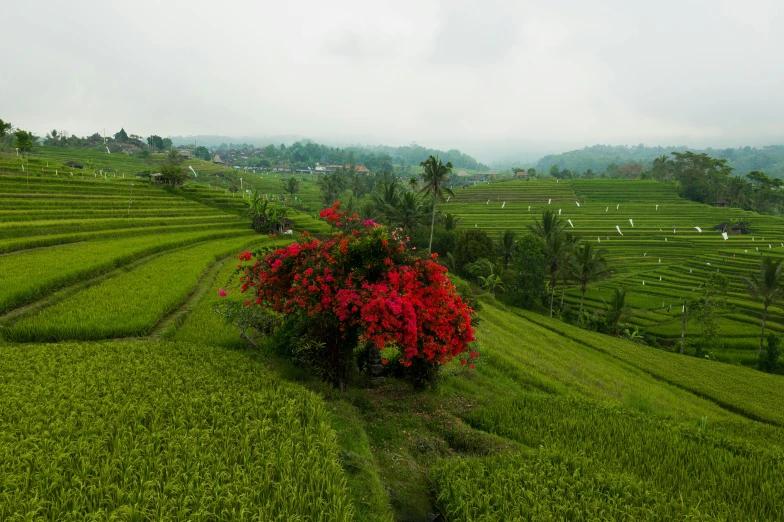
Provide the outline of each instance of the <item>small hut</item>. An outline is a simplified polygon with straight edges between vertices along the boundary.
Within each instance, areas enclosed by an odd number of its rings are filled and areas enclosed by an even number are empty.
[[[67,168],[68,167],[79,169],[83,169],[84,168],[83,165],[75,161],[70,161],[64,164]]]
[[[718,207],[727,207],[728,205],[727,201],[725,200],[717,200],[715,206]]]

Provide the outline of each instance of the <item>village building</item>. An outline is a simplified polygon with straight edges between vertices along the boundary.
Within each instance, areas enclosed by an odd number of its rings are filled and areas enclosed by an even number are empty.
[[[218,164],[225,165],[225,163],[218,154],[217,154],[213,157],[212,162]]]

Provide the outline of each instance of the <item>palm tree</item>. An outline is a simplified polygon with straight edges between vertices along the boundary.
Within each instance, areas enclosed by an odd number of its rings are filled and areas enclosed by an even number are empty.
[[[749,294],[752,298],[762,301],[763,307],[760,342],[758,355],[761,356],[762,352],[766,321],[769,307],[775,304],[778,299],[784,294],[784,281],[782,281],[782,271],[784,267],[781,260],[775,260],[769,257],[763,257],[761,263],[759,277],[755,274],[743,278]]]
[[[577,248],[574,254],[572,266],[572,276],[580,284],[581,296],[579,312],[579,316],[582,316],[585,295],[588,284],[610,277],[611,271],[605,257],[605,251],[601,249],[595,250],[592,243],[584,243]]]
[[[389,209],[392,222],[403,228],[410,233],[426,219],[427,214],[427,210],[415,193],[406,191],[399,200],[396,206]]]
[[[547,210],[542,213],[542,217],[541,221],[535,218],[534,224],[528,227],[531,232],[544,240],[546,245],[546,255],[548,260],[550,275],[550,290],[551,294],[550,307],[550,317],[553,316],[554,293],[558,277],[569,252],[569,243],[564,235],[564,223],[555,211]]]
[[[555,237],[561,234],[565,227],[565,224],[557,213],[551,210],[546,210],[542,213],[541,222],[536,218],[534,218],[534,224],[527,227],[533,234],[538,236],[545,240],[547,244]]]
[[[428,252],[432,254],[432,241],[435,222],[436,200],[444,201],[444,193],[454,195],[450,188],[445,187],[445,184],[451,174],[452,166],[451,162],[448,162],[444,165],[441,160],[431,155],[428,159],[420,163],[423,168],[422,179],[423,177],[423,188],[419,191],[431,195],[432,212],[431,223],[431,229]]]
[[[443,214],[443,222],[445,230],[450,231],[456,229],[459,224],[462,220],[453,214],[449,213]]]
[[[553,318],[554,300],[554,295],[558,277],[565,268],[565,262],[570,252],[569,248],[570,246],[566,238],[562,233],[553,237],[551,241],[547,244],[546,255],[549,263],[551,295],[550,304],[550,317]]]
[[[500,237],[497,247],[499,256],[503,262],[504,267],[504,271],[508,270],[509,261],[513,260],[516,241],[516,233],[511,230],[506,230]]]
[[[562,293],[560,301],[560,307],[563,308],[565,293],[565,289],[572,273],[572,269],[574,261],[574,257],[579,244],[580,239],[570,232],[563,232],[564,240],[565,242],[562,260],[563,269],[561,270],[562,284]]]
[[[605,302],[607,310],[606,312],[607,322],[613,333],[617,333],[618,325],[627,321],[632,317],[632,312],[625,300],[626,296],[626,292],[625,288],[621,287],[615,289],[610,303]]]
[[[387,225],[391,223],[394,217],[394,210],[399,205],[403,190],[397,178],[379,183],[371,196],[371,200],[374,210],[374,216],[376,220],[382,222]]]

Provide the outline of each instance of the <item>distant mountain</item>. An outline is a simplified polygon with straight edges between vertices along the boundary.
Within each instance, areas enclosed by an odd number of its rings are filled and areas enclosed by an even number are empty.
[[[610,164],[621,165],[635,163],[640,163],[648,169],[653,159],[663,155],[670,156],[670,152],[680,152],[691,151],[697,153],[706,153],[712,157],[728,160],[728,164],[735,169],[735,174],[744,174],[752,170],[759,170],[772,177],[784,178],[784,145],[773,145],[760,148],[748,147],[720,149],[693,149],[685,146],[651,147],[642,145],[630,146],[596,145],[577,150],[544,156],[535,165],[537,171],[548,172],[552,165],[557,165],[561,170],[567,169],[581,173],[591,168],[596,174],[605,171]]]

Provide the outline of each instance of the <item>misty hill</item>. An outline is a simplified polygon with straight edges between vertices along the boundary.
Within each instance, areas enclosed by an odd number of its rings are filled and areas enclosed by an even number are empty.
[[[772,177],[784,178],[784,145],[775,145],[758,148],[750,147],[719,149],[692,149],[684,146],[650,147],[642,145],[628,146],[595,145],[578,150],[544,156],[536,164],[536,170],[546,172],[554,165],[558,165],[561,170],[566,169],[581,172],[591,169],[597,173],[605,171],[610,164],[620,166],[624,164],[640,163],[648,169],[652,161],[657,157],[675,152],[691,151],[697,153],[705,153],[714,158],[727,159],[730,166],[735,169],[735,174],[744,174],[753,170],[760,170]]]

